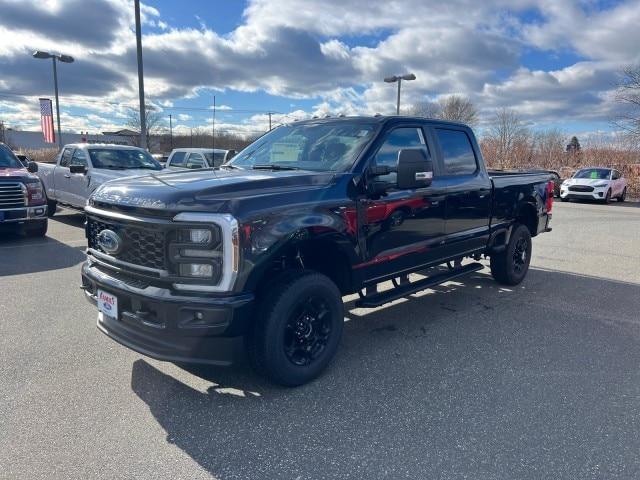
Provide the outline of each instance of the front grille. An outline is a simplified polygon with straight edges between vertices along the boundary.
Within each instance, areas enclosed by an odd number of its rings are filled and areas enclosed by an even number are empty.
[[[26,196],[23,184],[19,183],[0,183],[0,209],[18,208],[26,206]]]
[[[571,186],[567,189],[570,191],[579,192],[592,192],[594,191],[594,187],[590,186],[580,185],[573,185],[575,186]]]
[[[166,270],[166,232],[153,229],[137,227],[129,224],[124,225],[91,218],[87,218],[87,235],[89,248],[107,254],[98,243],[98,235],[104,230],[111,230],[118,234],[124,243],[120,252],[112,256],[118,260],[140,266],[160,270]]]

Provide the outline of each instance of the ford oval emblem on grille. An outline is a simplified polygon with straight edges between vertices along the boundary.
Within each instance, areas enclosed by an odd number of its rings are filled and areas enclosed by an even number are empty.
[[[122,249],[123,244],[122,240],[117,233],[111,230],[106,229],[100,232],[97,238],[97,242],[104,252],[113,255],[119,253]]]

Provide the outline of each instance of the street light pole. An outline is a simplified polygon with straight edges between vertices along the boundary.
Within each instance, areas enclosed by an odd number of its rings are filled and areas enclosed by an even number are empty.
[[[138,74],[140,114],[140,140],[141,148],[146,149],[147,147],[146,122],[146,116],[144,94],[143,63],[142,55],[141,34],[140,5],[140,0],[134,0],[135,19],[136,33],[137,53]]]
[[[60,117],[59,104],[58,84],[57,77],[57,71],[56,56],[52,56],[53,69],[54,83],[55,93],[56,113],[57,117],[58,139],[59,148],[62,149],[62,138]]]
[[[403,79],[408,81],[415,80],[416,76],[411,72],[410,74],[396,75],[384,78],[385,83],[397,83],[397,95],[396,114],[399,115],[400,113],[400,106],[401,84]]]
[[[62,148],[62,137],[60,117],[57,72],[57,61],[65,63],[74,63],[74,58],[68,55],[58,54],[53,54],[43,51],[36,51],[31,55],[35,58],[40,59],[47,59],[51,58],[53,63],[53,74],[54,80],[55,98],[57,122],[58,143],[60,148]]]

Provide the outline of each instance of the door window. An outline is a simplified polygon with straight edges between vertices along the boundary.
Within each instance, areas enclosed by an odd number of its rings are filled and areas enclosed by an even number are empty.
[[[391,131],[387,138],[374,157],[374,164],[378,166],[386,165],[387,166],[396,166],[398,161],[398,155],[401,149],[410,148],[423,148],[427,157],[429,153],[422,130],[414,127],[410,128],[403,127]],[[390,174],[378,177],[379,181],[391,183],[396,183],[397,179],[397,174],[393,172]]]
[[[475,173],[477,169],[477,164],[474,152],[470,141],[467,135],[464,131],[447,129],[442,129],[436,128],[435,130],[443,154],[445,171],[447,175],[466,175]]]
[[[84,151],[80,149],[76,149],[69,164],[70,165],[79,165],[87,167],[88,163],[86,155]]]
[[[74,148],[65,148],[62,154],[62,156],[60,162],[60,166],[64,167],[68,167],[72,157],[73,149]]]
[[[620,174],[617,170],[613,170],[612,179],[612,180],[616,180],[620,179],[621,175]]]
[[[187,162],[186,167],[192,169],[207,168],[207,164],[202,154],[198,153],[191,153],[188,158]]]
[[[186,167],[186,152],[176,152],[171,156],[170,166],[181,167]]]

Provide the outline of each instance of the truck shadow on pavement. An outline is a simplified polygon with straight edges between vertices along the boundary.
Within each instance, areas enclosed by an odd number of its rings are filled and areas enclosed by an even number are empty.
[[[16,233],[8,232],[1,232],[0,237],[0,277],[5,276],[34,273],[68,268],[82,263],[86,258],[84,253],[85,245],[74,247],[48,236],[41,238],[26,238]],[[75,213],[69,214],[61,213],[48,221],[50,230],[54,222],[60,222],[70,226],[84,228],[84,215]]]
[[[526,281],[516,288],[502,288],[483,272],[376,310],[350,310],[341,347],[334,364],[317,380],[296,390],[277,387],[251,373],[245,365],[228,369],[190,367],[188,371],[176,369],[175,377],[140,359],[133,364],[131,387],[166,433],[167,439],[217,478],[450,478],[457,477],[482,478],[591,478],[593,464],[599,466],[598,476],[614,475],[634,479],[640,471],[638,428],[640,413],[640,318],[640,285],[532,268]],[[193,387],[187,377],[202,388]]]

